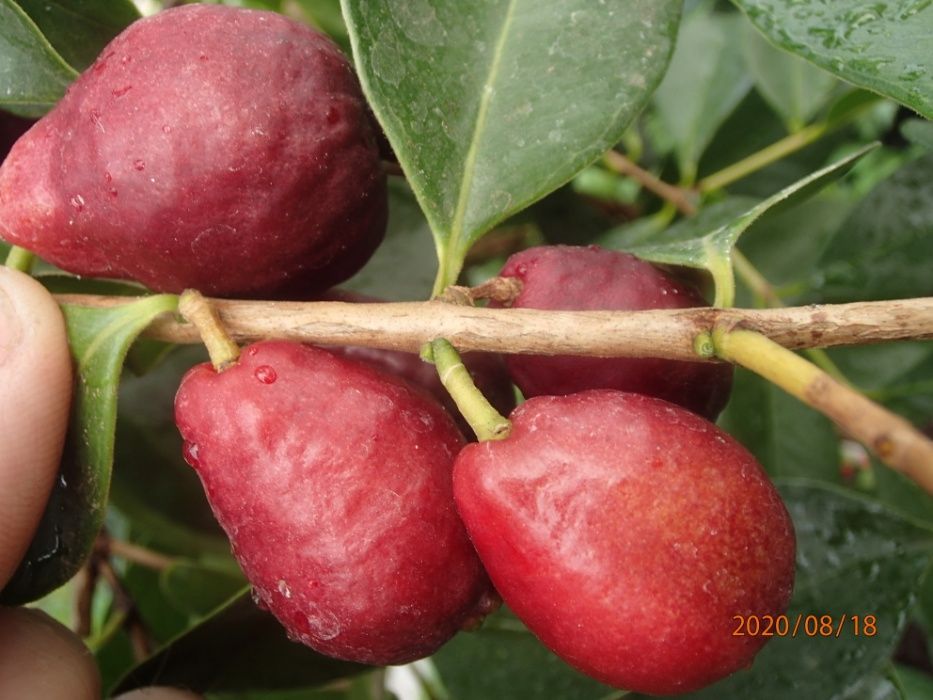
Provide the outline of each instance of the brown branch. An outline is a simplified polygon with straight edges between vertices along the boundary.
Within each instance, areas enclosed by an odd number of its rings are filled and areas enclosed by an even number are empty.
[[[686,190],[663,181],[639,166],[617,151],[611,150],[604,155],[604,159],[607,165],[618,173],[632,178],[648,190],[666,201],[671,202],[684,216],[694,216],[697,212],[697,208]]]
[[[546,311],[527,309],[494,309],[455,305],[438,301],[360,304],[337,302],[286,302],[211,300],[226,330],[239,342],[276,338],[336,345],[356,345],[418,352],[423,344],[439,337],[447,338],[458,350],[494,351],[512,354],[567,354],[597,356],[627,356],[698,360],[694,339],[721,323],[757,331],[790,349],[867,344],[895,340],[933,338],[933,297],[915,299],[773,309],[720,309],[708,308],[638,311]],[[155,319],[145,333],[146,337],[177,343],[199,343],[196,327],[166,314]],[[113,307],[132,302],[133,298],[84,295],[58,295],[58,302],[93,307]]]

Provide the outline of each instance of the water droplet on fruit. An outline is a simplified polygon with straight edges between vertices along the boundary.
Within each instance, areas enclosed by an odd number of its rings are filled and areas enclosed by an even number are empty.
[[[199,60],[203,61],[207,61],[208,60],[208,56],[206,54],[202,53],[199,56]]]
[[[144,161],[140,159],[136,159],[133,164],[134,169],[138,171],[144,171],[146,166]]]
[[[254,376],[261,382],[265,384],[271,384],[275,382],[277,378],[277,374],[271,366],[263,365],[254,370]]]
[[[126,86],[112,90],[112,95],[118,98],[123,96],[132,89],[132,85],[126,85]]]
[[[328,107],[326,114],[326,120],[328,124],[334,124],[338,122],[340,118],[339,111],[335,106],[332,105]]]
[[[79,193],[71,197],[69,204],[78,212],[82,212],[85,206],[85,201]]]
[[[286,582],[280,579],[277,584],[278,591],[282,595],[287,599],[291,599],[291,591]]]
[[[162,128],[163,133],[167,134],[171,132],[172,130],[171,126],[167,125],[163,125]]]
[[[186,440],[183,447],[183,456],[186,462],[192,467],[196,469],[200,467],[199,454],[199,448],[197,444]]]

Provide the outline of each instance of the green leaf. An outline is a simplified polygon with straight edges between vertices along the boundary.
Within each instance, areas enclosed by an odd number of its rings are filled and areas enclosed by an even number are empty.
[[[271,690],[316,685],[364,672],[368,667],[337,660],[317,653],[305,646],[288,640],[284,628],[268,613],[256,608],[247,590],[234,597],[198,624],[177,637],[134,668],[110,691],[114,694],[153,684],[186,687],[197,692],[236,690]]]
[[[592,0],[491,0],[477,4],[455,0],[405,2],[342,0],[362,86],[432,227],[442,267],[434,292],[455,281],[469,246],[497,223],[558,187],[616,143],[648,98],[665,70],[679,19],[680,0],[615,0],[599,3]]]
[[[434,274],[434,251],[430,228],[410,189],[405,182],[398,178],[389,178],[389,220],[385,239],[362,270],[342,286],[358,292],[394,301],[423,300],[430,297]]]
[[[907,140],[921,146],[926,150],[933,151],[933,122],[919,119],[909,119],[902,124],[901,128],[901,132]]]
[[[717,130],[750,89],[752,82],[744,64],[740,43],[735,38],[740,35],[742,19],[739,15],[713,13],[704,7],[686,17],[682,24],[669,70],[657,90],[654,100],[657,114],[674,144],[682,180],[689,184],[694,180],[699,160]]]
[[[349,55],[351,51],[349,35],[340,8],[340,0],[296,0],[296,3],[306,18],[316,27],[327,34]]]
[[[244,577],[238,570],[234,571],[224,568],[193,562],[178,561],[160,574],[160,586],[164,595],[178,610],[191,615],[204,616],[242,590],[245,583]]]
[[[94,308],[66,304],[62,305],[77,376],[70,423],[59,475],[38,530],[22,563],[0,596],[4,604],[17,604],[37,599],[63,584],[76,573],[90,552],[104,517],[108,495],[113,457],[118,382],[124,358],[131,343],[154,317],[176,309],[177,299],[174,295],[156,295],[118,307]]]
[[[800,2],[796,0],[732,0],[770,41],[810,61],[849,82],[892,98],[929,118],[933,118],[933,55],[930,40],[933,23],[933,5],[927,0],[897,0],[869,3],[858,0],[833,0],[829,2]]]
[[[902,167],[872,190],[852,212],[828,246],[819,262],[820,277],[816,282],[816,293],[822,301],[873,300],[933,295],[933,276],[930,272],[930,261],[933,257],[933,152]]]
[[[613,693],[612,689],[586,676],[567,665],[545,647],[515,618],[507,612],[501,612],[486,620],[483,628],[475,632],[461,633],[432,657],[445,686],[454,700],[485,700],[492,698],[500,700],[599,700]]]
[[[904,697],[908,700],[933,700],[933,677],[916,669],[904,666],[898,666],[896,669],[897,676],[906,693]]]
[[[745,59],[755,82],[756,87],[771,106],[782,118],[790,131],[796,131],[803,127],[829,100],[838,83],[832,75],[794,55],[778,49],[771,45],[749,23],[743,23],[743,46]]]
[[[734,300],[734,278],[732,266],[732,250],[742,233],[750,226],[765,215],[773,215],[802,201],[848,172],[858,159],[875,148],[878,144],[870,144],[850,155],[800,180],[758,204],[731,222],[721,226],[704,235],[698,235],[694,226],[686,225],[682,228],[673,227],[653,242],[636,245],[629,248],[629,252],[649,261],[709,270],[716,284],[715,306],[730,307]]]
[[[831,421],[766,380],[742,368],[736,368],[730,401],[719,422],[723,428],[735,437],[754,454],[772,477],[803,477],[840,484],[839,439]]]
[[[68,64],[81,71],[90,65],[108,42],[127,26],[141,16],[130,0],[17,0],[18,4],[30,17],[51,44]]]
[[[196,364],[207,360],[203,346],[194,345],[177,348],[154,370],[142,376],[125,374],[120,386],[112,492],[112,501],[119,511],[130,518],[135,535],[157,549],[195,558],[206,553],[220,554],[229,552],[229,543],[213,517],[198,476],[185,462],[182,455],[182,440],[174,421],[174,397],[184,373]]]
[[[921,527],[866,499],[854,497],[834,488],[798,481],[784,483],[780,489],[795,524],[797,539],[797,573],[794,596],[788,613],[791,631],[798,615],[802,617],[797,636],[773,637],[756,658],[753,666],[705,689],[682,697],[692,700],[721,700],[725,698],[753,698],[757,700],[796,700],[814,698],[829,700],[875,697],[868,690],[878,687],[878,675],[884,673],[933,556],[933,530]],[[830,615],[840,636],[812,637],[804,633],[807,615]],[[853,616],[874,615],[877,626],[875,635],[855,634]],[[838,626],[844,614],[846,623]]]
[[[836,233],[857,200],[846,188],[828,188],[810,199],[790,209],[757,222],[742,235],[740,249],[762,275],[780,292],[786,305],[793,305],[799,297],[809,291],[814,268],[828,242]]]
[[[52,47],[29,16],[12,0],[0,0],[0,108],[23,117],[40,117],[54,105],[64,94],[66,87],[79,75]]]

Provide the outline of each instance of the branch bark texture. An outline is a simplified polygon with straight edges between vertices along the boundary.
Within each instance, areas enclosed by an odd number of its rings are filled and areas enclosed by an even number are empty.
[[[491,309],[457,305],[440,301],[361,304],[338,302],[289,302],[210,300],[227,332],[240,343],[266,338],[281,338],[322,344],[367,346],[418,352],[424,343],[443,336],[459,350],[480,350],[519,354],[570,354],[592,356],[624,356],[698,360],[694,339],[718,326],[753,330],[790,349],[868,344],[896,340],[933,338],[933,297],[901,300],[767,309],[718,309],[706,307],[693,309],[636,311],[545,311],[526,309]],[[175,317],[163,316],[156,319],[145,332],[146,337],[178,343],[202,342],[194,325]],[[133,298],[84,295],[58,295],[59,303],[101,307],[128,303]]]

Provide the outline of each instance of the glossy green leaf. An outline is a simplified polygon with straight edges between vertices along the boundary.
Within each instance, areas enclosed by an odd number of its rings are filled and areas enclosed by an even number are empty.
[[[903,518],[867,499],[851,496],[835,488],[802,482],[785,482],[780,489],[795,524],[798,545],[795,590],[788,614],[792,627],[799,614],[802,620],[797,636],[773,637],[758,655],[753,666],[699,692],[683,696],[692,700],[718,700],[737,698],[777,700],[872,698],[871,690],[878,688],[878,676],[884,673],[933,556],[933,531]],[[840,636],[809,636],[803,632],[807,615],[830,615]],[[875,635],[855,634],[853,616],[874,615],[877,626]]]
[[[757,375],[737,367],[730,401],[719,421],[720,425],[736,438],[755,455],[772,477],[803,477],[840,484],[839,439],[832,423],[824,416]]]
[[[491,0],[480,3],[440,0],[405,2],[342,0],[362,85],[430,223],[442,265],[435,291],[456,280],[468,247],[497,223],[558,187],[616,143],[650,96],[666,68],[679,18],[680,0]]]
[[[797,204],[848,172],[857,160],[877,146],[872,144],[800,180],[758,204],[731,222],[702,235],[698,235],[695,227],[687,225],[682,228],[673,227],[651,242],[628,247],[629,252],[653,262],[705,269],[711,273],[716,285],[716,306],[728,307],[733,304],[735,287],[732,265],[732,250],[742,233],[755,222],[766,215],[773,215]]]
[[[735,40],[742,34],[741,16],[712,13],[708,8],[701,8],[686,17],[681,27],[671,65],[656,93],[654,101],[658,115],[673,143],[683,181],[692,183],[701,156],[717,130],[750,89],[753,84],[744,63],[740,41]]]
[[[598,700],[620,694],[568,666],[545,647],[515,618],[509,612],[501,612],[487,620],[479,631],[459,634],[432,657],[444,685],[455,700],[486,700],[493,697],[499,700]]]
[[[113,459],[117,401],[117,387],[124,358],[132,342],[154,317],[176,309],[177,299],[174,295],[156,295],[113,308],[95,308],[64,304],[63,309],[77,376],[70,423],[59,475],[37,532],[21,565],[0,596],[5,604],[15,604],[37,599],[63,584],[76,573],[90,552],[104,517],[108,496]]]
[[[747,65],[757,88],[775,111],[781,116],[790,131],[796,131],[805,126],[830,99],[838,82],[832,75],[796,56],[776,48],[748,23],[743,23],[743,49]]]
[[[858,0],[833,0],[829,2],[801,2],[797,0],[733,0],[748,16],[758,29],[774,43],[810,61],[849,82],[895,99],[929,118],[933,118],[933,4],[926,0],[891,0],[869,3]]]
[[[67,86],[79,75],[54,49],[26,13],[12,0],[0,0],[0,108],[24,117],[39,117],[51,108],[63,95]]]
[[[389,183],[389,220],[385,239],[363,269],[341,286],[362,293],[393,301],[424,300],[430,297],[434,276],[434,265],[435,257],[430,228],[410,189],[405,182],[398,178],[390,178]]]
[[[248,591],[243,591],[198,624],[177,637],[129,672],[111,692],[117,693],[148,685],[160,684],[186,687],[198,692],[233,690],[281,689],[316,685],[364,672],[368,667],[337,660],[319,654],[305,646],[288,640],[284,629],[275,618],[253,605]]]
[[[88,67],[108,42],[127,26],[141,16],[130,0],[16,0],[20,6],[32,19],[46,38],[68,64],[80,71]]]
[[[933,294],[933,277],[929,264],[933,257],[933,152],[905,165],[873,189],[852,212],[828,246],[819,263],[820,276],[816,281],[816,293],[822,301],[845,301],[926,296]]]

